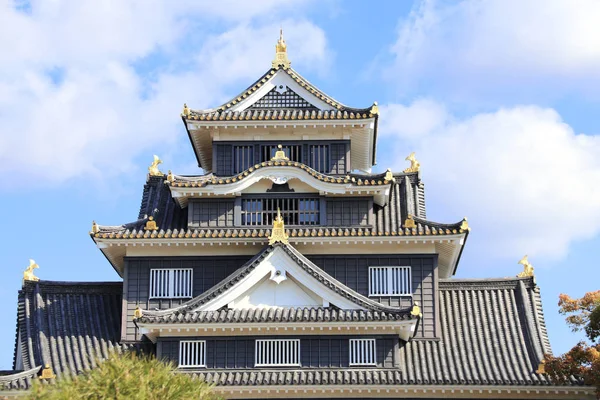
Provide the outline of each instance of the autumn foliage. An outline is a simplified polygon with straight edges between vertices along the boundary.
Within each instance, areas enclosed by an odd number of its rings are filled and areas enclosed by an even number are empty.
[[[600,400],[600,290],[586,293],[582,298],[574,299],[564,293],[559,296],[559,312],[566,316],[566,321],[573,331],[584,331],[590,343],[581,341],[566,353],[558,357],[546,356],[545,371],[556,383],[566,383],[572,376],[582,380],[585,384],[595,386],[597,395]]]

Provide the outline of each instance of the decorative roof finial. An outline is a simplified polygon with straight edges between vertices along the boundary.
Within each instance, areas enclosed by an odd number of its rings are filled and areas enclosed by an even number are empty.
[[[464,217],[459,228],[462,231],[470,231],[470,228],[467,219],[467,217]]]
[[[92,226],[91,233],[94,234],[98,233],[99,231],[99,227],[97,223],[96,223],[94,219],[92,222]]]
[[[133,319],[138,319],[142,317],[143,315],[141,308],[138,305],[134,311]]]
[[[183,110],[181,115],[185,117],[188,117],[190,113],[190,109],[188,107],[186,103],[184,103]]]
[[[154,160],[150,166],[148,167],[149,175],[152,176],[163,176],[164,174],[158,169],[158,165],[162,163],[162,160],[156,155],[154,155]]]
[[[411,311],[411,315],[417,317],[421,318],[422,317],[422,313],[420,307],[419,308],[419,303],[415,301],[413,304]]]
[[[145,228],[143,229],[152,231],[154,230],[158,230],[158,227],[156,221],[154,221],[154,218],[155,217],[152,216],[148,217],[147,223],[146,221]]]
[[[51,379],[55,379],[56,377],[56,375],[54,374],[52,369],[50,365],[49,364],[45,364],[45,366],[42,370],[41,372],[40,379],[46,380]]]
[[[420,163],[416,160],[415,156],[415,152],[413,152],[408,156],[404,159],[411,162],[411,166],[403,171],[405,173],[409,173],[418,172],[420,169]]]
[[[375,101],[372,106],[370,110],[370,114],[374,115],[378,115],[379,114],[378,105],[377,101]]]
[[[170,184],[174,182],[175,182],[175,177],[172,172],[171,170],[168,170],[167,178],[165,182]]]
[[[405,226],[405,228],[412,229],[418,228],[417,227],[412,215],[410,214],[409,214],[406,219],[404,224]]]
[[[534,270],[533,265],[529,263],[527,254],[517,263],[523,265],[524,269],[522,272],[517,275],[517,277],[521,278],[528,277],[533,277],[534,275]]]
[[[391,182],[395,182],[395,180],[392,170],[388,168],[386,171],[384,178],[385,183]]]
[[[26,281],[39,281],[39,278],[34,275],[34,271],[32,270],[39,268],[39,265],[32,259],[29,260],[29,265],[24,272],[23,280]]]
[[[285,244],[289,244],[288,239],[290,237],[286,234],[285,229],[284,222],[282,218],[280,212],[279,207],[277,211],[277,216],[274,221],[272,230],[271,235],[267,238],[269,238],[269,245],[273,245],[275,243],[279,242]]]
[[[285,151],[282,149],[282,145],[280,143],[277,148],[279,149],[275,152],[275,153],[274,157],[270,160],[273,161],[287,161],[290,159],[285,155]]]
[[[290,68],[291,63],[287,55],[287,46],[283,37],[283,31],[284,30],[280,29],[280,36],[278,41],[276,45],[276,54],[274,59],[272,62],[272,67],[276,69],[280,67],[286,68]]]

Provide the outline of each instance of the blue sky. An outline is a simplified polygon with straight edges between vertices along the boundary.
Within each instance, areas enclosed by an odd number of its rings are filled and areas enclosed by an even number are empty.
[[[453,223],[468,215],[472,230],[456,277],[500,277],[516,275],[522,269],[516,262],[528,253],[542,291],[552,347],[556,353],[564,352],[580,338],[570,332],[557,312],[558,293],[565,292],[577,297],[599,288],[600,230],[600,45],[600,2],[593,0],[382,1],[367,7],[364,2],[293,0],[151,3],[36,1],[29,2],[0,0],[0,170],[5,181],[0,190],[3,214],[0,234],[2,271],[7,275],[0,281],[1,319],[5,325],[0,331],[0,369],[11,368],[16,316],[16,297],[29,257],[42,267],[36,272],[42,279],[72,281],[119,280],[117,275],[88,236],[92,220],[108,225],[125,223],[136,219],[147,167],[155,153],[162,157],[164,168],[179,174],[200,173],[179,115],[184,101],[193,108],[209,108],[230,99],[269,68],[279,27],[283,26],[293,67],[325,92],[351,106],[367,107],[376,99],[382,107],[377,170],[406,168],[404,157],[414,150],[421,163],[430,220]]]

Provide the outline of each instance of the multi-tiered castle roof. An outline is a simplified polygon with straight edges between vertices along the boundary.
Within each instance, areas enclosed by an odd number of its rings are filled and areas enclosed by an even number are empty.
[[[593,391],[574,378],[567,387],[554,385],[544,373],[543,357],[551,352],[543,314],[540,293],[527,258],[522,261],[526,271],[515,278],[465,280],[453,278],[470,231],[466,218],[447,224],[428,220],[420,165],[413,152],[405,171],[374,173],[379,112],[376,102],[365,108],[350,108],[319,90],[291,67],[284,38],[280,36],[271,68],[252,85],[223,105],[206,111],[184,107],[181,116],[202,174],[186,175],[159,171],[160,159],[155,156],[145,183],[139,213],[133,222],[111,226],[93,223],[90,236],[123,281],[93,283],[40,281],[33,273],[33,260],[19,293],[13,370],[0,376],[0,395],[14,395],[37,379],[51,381],[87,371],[111,352],[137,348],[176,364],[180,370],[216,385],[215,390],[230,398],[593,398]]]

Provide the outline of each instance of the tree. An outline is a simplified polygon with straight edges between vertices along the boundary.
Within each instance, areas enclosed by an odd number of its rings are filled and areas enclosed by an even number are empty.
[[[573,376],[583,380],[585,384],[595,386],[597,396],[600,400],[600,290],[586,293],[581,299],[574,299],[564,293],[559,296],[559,313],[566,316],[566,321],[573,331],[584,331],[590,342],[581,341],[566,353],[558,357],[546,355],[545,371],[555,382],[564,384]]]
[[[174,366],[148,356],[139,356],[132,352],[123,354],[113,354],[107,360],[99,362],[97,367],[73,378],[57,379],[56,384],[46,384],[36,379],[29,395],[29,399],[51,400],[84,399],[118,399],[147,400],[197,399],[203,400],[218,399],[210,386],[186,374],[176,373]]]

